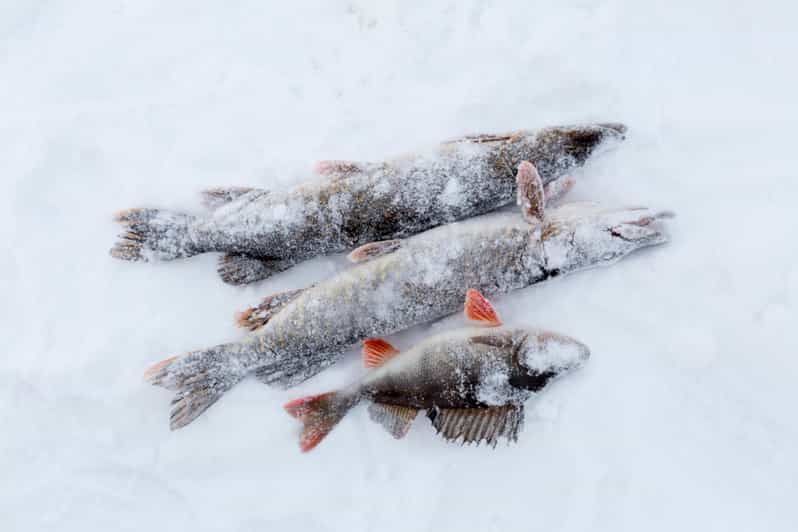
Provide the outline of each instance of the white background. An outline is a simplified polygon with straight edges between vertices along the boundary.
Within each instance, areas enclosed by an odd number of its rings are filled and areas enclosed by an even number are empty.
[[[652,3],[629,0],[537,2],[251,2],[18,0],[0,2],[0,339],[0,530],[14,530],[292,530],[325,531],[795,530],[798,427],[796,183],[796,13],[789,2],[672,1]],[[214,254],[158,266],[114,261],[107,254],[117,232],[110,216],[121,207],[152,206],[197,210],[200,187],[229,184],[279,188],[312,178],[309,168],[316,158],[379,160],[461,134],[600,120],[624,121],[631,127],[628,142],[579,171],[574,198],[673,209],[672,244],[632,256],[612,268],[590,271],[496,299],[506,322],[539,325],[574,335],[593,348],[589,365],[529,403],[520,443],[491,449],[444,444],[420,416],[406,440],[395,441],[358,408],[310,455],[297,451],[298,424],[280,409],[287,399],[347,384],[363,372],[355,354],[307,384],[286,393],[246,380],[186,430],[168,431],[169,392],[144,385],[140,375],[148,364],[170,355],[244,336],[232,326],[232,313],[276,290],[300,287],[347,267],[342,257],[321,258],[253,287],[224,286],[216,276]],[[430,331],[421,327],[394,339],[403,348]],[[432,330],[461,325],[454,316]]]

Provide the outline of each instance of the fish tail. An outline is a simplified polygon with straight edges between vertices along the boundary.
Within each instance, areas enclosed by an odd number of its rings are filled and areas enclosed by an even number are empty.
[[[194,227],[197,220],[195,216],[156,209],[136,208],[116,213],[115,220],[124,226],[125,232],[119,235],[119,240],[109,252],[114,258],[131,261],[149,261],[154,259],[167,260],[192,256],[203,251],[196,243]]]
[[[333,429],[353,406],[358,403],[360,399],[359,395],[347,392],[335,391],[296,399],[285,404],[284,408],[289,415],[300,420],[303,426],[299,441],[301,452],[308,452],[318,445]]]
[[[225,283],[233,285],[242,285],[259,281],[267,278],[275,274],[286,270],[295,264],[296,261],[285,259],[265,259],[237,253],[228,253],[221,256],[218,263],[217,272]]]
[[[174,430],[189,424],[211,406],[226,392],[246,376],[248,372],[246,365],[239,356],[244,350],[241,344],[222,344],[209,349],[190,352],[181,356],[173,356],[151,366],[144,374],[145,380],[153,384],[177,391],[171,403],[170,428]]]

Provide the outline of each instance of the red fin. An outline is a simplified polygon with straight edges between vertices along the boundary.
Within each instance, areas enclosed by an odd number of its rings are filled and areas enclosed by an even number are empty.
[[[327,393],[321,394],[299,398],[288,402],[283,407],[289,415],[300,420],[307,415],[312,409],[314,404],[317,404],[320,400],[333,394],[335,392],[329,392]]]
[[[303,429],[300,438],[300,447],[303,452],[308,452],[319,444],[359,399],[356,395],[329,392],[297,399],[285,404],[284,408],[291,416],[300,420],[303,424]]]
[[[363,341],[363,346],[362,350],[364,365],[367,368],[373,368],[381,366],[388,360],[400,352],[397,349],[385,340],[378,338],[370,338]]]
[[[162,374],[164,370],[176,360],[180,357],[176,356],[172,356],[157,363],[152,365],[145,371],[144,376],[145,380],[150,381],[156,380],[158,376]]]
[[[498,326],[502,323],[496,311],[490,302],[476,289],[468,289],[466,296],[464,310],[466,318],[472,321],[478,322],[484,325],[493,326]]]

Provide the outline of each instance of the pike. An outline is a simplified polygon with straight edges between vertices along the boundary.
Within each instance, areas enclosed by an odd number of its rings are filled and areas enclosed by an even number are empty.
[[[429,152],[378,163],[323,161],[316,164],[316,172],[327,178],[286,191],[274,191],[238,187],[204,190],[205,204],[213,209],[209,215],[201,216],[149,208],[125,210],[116,215],[116,220],[126,228],[110,252],[114,258],[131,261],[171,260],[209,252],[222,252],[218,267],[219,274],[228,284],[244,284],[267,278],[300,262],[321,255],[347,251],[369,242],[406,237],[442,225],[489,212],[511,202],[515,196],[514,170],[522,160],[534,161],[546,186],[559,189],[571,187],[572,180],[564,176],[566,172],[585,163],[589,156],[607,141],[618,141],[624,138],[626,127],[620,124],[596,124],[579,126],[554,127],[496,135],[469,136],[447,142]]]
[[[513,213],[499,213],[440,227],[401,241],[394,240],[368,244],[352,252],[351,259],[361,263],[305,290],[293,290],[267,297],[261,305],[240,315],[239,323],[258,332],[242,341],[224,344],[164,360],[149,369],[144,376],[152,383],[177,391],[172,403],[171,426],[174,430],[189,423],[212,405],[221,395],[249,374],[268,384],[290,386],[306,380],[338,360],[349,347],[366,338],[386,335],[457,312],[469,286],[490,296],[507,292],[590,267],[612,263],[640,248],[662,244],[668,240],[661,219],[671,215],[642,207],[609,209],[590,203],[573,203],[543,212],[545,198],[541,178],[532,163],[522,162],[517,174],[519,196],[523,217]]]
[[[467,291],[464,309],[466,319],[487,327],[472,327],[436,335],[401,353],[384,339],[373,338],[363,341],[364,366],[372,369],[361,381],[341,390],[301,398],[289,402],[283,408],[303,423],[299,446],[304,453],[313,449],[355,405],[364,400],[371,401],[368,411],[372,420],[380,424],[396,439],[404,438],[420,410],[425,410],[435,429],[446,440],[479,445],[483,441],[494,447],[501,437],[510,442],[516,441],[524,420],[524,402],[542,390],[553,380],[582,366],[590,356],[589,348],[572,338],[543,330],[525,327],[504,327],[491,303],[477,289]]]

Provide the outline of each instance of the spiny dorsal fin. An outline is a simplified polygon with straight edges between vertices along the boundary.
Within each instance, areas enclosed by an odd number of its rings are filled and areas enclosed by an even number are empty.
[[[472,288],[467,291],[464,307],[464,312],[467,319],[480,324],[488,326],[498,326],[502,324],[498,314],[491,303],[477,290]]]
[[[364,366],[367,368],[373,368],[381,366],[388,360],[400,352],[387,341],[379,338],[368,338],[363,341],[362,351]]]
[[[528,161],[522,161],[518,168],[516,177],[517,191],[517,203],[521,208],[524,218],[531,223],[537,223],[543,220],[544,208],[545,201],[542,180],[537,170],[533,164]]]
[[[468,408],[433,408],[428,410],[428,416],[437,432],[448,441],[456,441],[461,438],[463,443],[476,443],[477,445],[483,441],[494,447],[502,436],[509,441],[517,441],[518,434],[523,423],[523,405],[505,405],[503,406]]]
[[[401,239],[391,239],[393,240],[378,241],[365,244],[355,249],[348,255],[348,259],[354,263],[361,263],[395,251],[401,246]]]
[[[394,438],[399,439],[404,437],[407,433],[418,412],[416,408],[380,403],[372,403],[368,409],[370,417],[374,421],[382,425]]]
[[[443,142],[443,145],[461,143],[475,143],[479,144],[499,142],[504,142],[518,138],[529,133],[522,130],[513,132],[494,134],[480,134],[466,135],[450,139]]]

